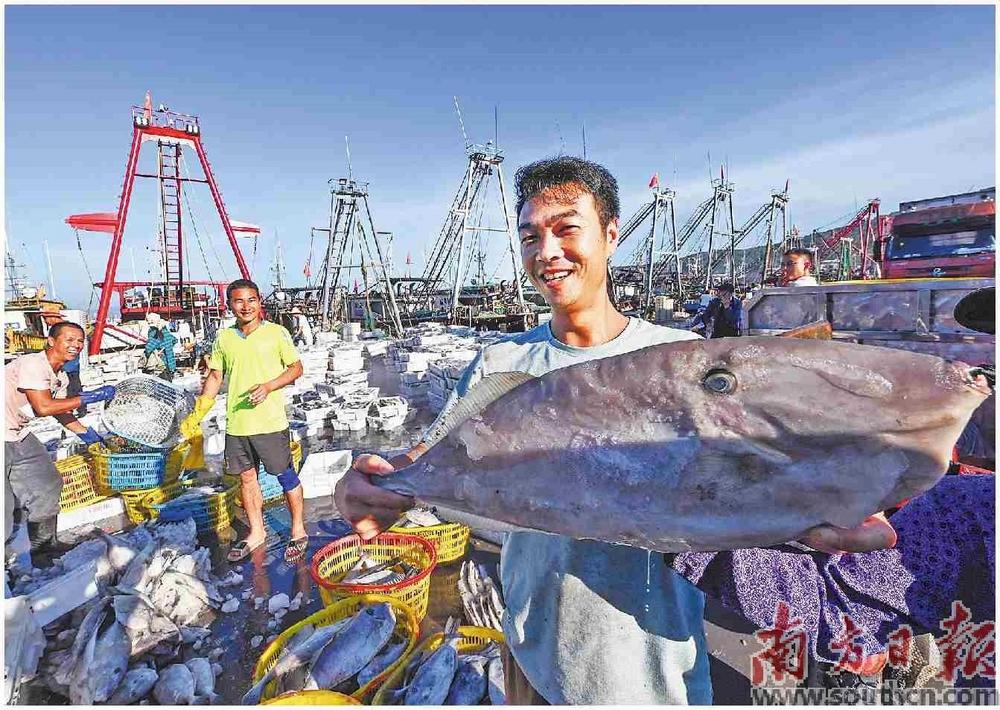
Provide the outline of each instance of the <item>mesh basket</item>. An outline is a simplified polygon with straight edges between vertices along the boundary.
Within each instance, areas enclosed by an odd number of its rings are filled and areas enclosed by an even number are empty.
[[[95,486],[87,458],[81,455],[74,455],[62,460],[55,462],[55,467],[62,477],[63,483],[60,496],[60,512],[67,512],[91,505],[101,501],[108,497],[99,494]]]
[[[434,545],[438,564],[443,564],[463,558],[471,533],[471,527],[458,523],[442,523],[442,524],[424,527],[402,527],[395,525],[389,529],[390,532],[415,535],[427,539]]]
[[[157,448],[169,448],[178,438],[180,421],[192,411],[194,402],[191,395],[158,378],[144,375],[134,375],[124,379],[115,386],[115,394],[105,405],[102,415],[102,421],[109,430],[126,439],[147,446]]]
[[[183,491],[182,481],[176,480],[161,486],[151,489],[135,491],[124,491],[119,494],[123,500],[127,516],[132,523],[138,524],[148,520],[155,520],[159,515],[158,505],[174,498]]]
[[[374,693],[383,681],[390,676],[415,647],[419,632],[419,622],[412,608],[395,598],[379,594],[367,594],[356,596],[352,596],[333,604],[293,625],[281,633],[263,652],[255,667],[252,682],[256,683],[275,665],[281,652],[290,639],[305,626],[311,624],[317,627],[331,624],[353,615],[365,604],[386,602],[391,605],[396,617],[396,626],[395,633],[406,638],[407,646],[400,658],[368,683],[350,695],[353,699],[362,700]],[[302,691],[283,694],[280,699],[288,699],[283,704],[313,704],[311,700],[313,691]],[[265,689],[261,699],[270,699],[277,688],[272,681]],[[291,702],[291,698],[301,698],[302,702],[296,703]]]
[[[163,503],[149,506],[158,511],[158,516],[171,520],[179,520],[191,517],[195,522],[198,533],[223,531],[230,527],[235,517],[234,501],[238,490],[237,486],[230,486],[224,490],[213,493],[198,494],[191,492],[183,499],[170,499]]]
[[[371,704],[377,706],[390,704],[388,694],[402,687],[407,666],[412,658],[425,651],[429,652],[434,650],[442,644],[445,637],[445,633],[437,633],[424,640],[416,649],[406,654],[402,660],[380,686],[373,698]],[[457,631],[459,638],[456,643],[456,649],[459,654],[477,652],[482,650],[491,642],[501,644],[506,643],[503,634],[495,630],[476,626],[460,626]]]
[[[346,596],[364,594],[382,594],[399,600],[412,608],[418,620],[422,620],[426,613],[429,600],[430,576],[436,564],[436,555],[433,544],[418,536],[385,532],[369,542],[363,542],[357,534],[347,535],[325,546],[314,555],[311,567],[311,573],[318,586],[323,601],[327,606]],[[418,575],[394,584],[374,585],[345,584],[339,582],[359,560],[362,549],[375,563],[386,562],[397,557],[421,570]]]
[[[191,444],[183,443],[172,450],[160,450],[113,440],[109,440],[104,444],[98,443],[90,445],[88,449],[92,460],[96,490],[103,494],[111,494],[116,492],[152,489],[177,479],[180,473]]]
[[[258,469],[258,482],[260,486],[264,503],[268,503],[283,498],[284,492],[278,480],[277,476],[266,471],[262,462]],[[302,449],[301,444],[297,441],[290,441],[290,447],[293,467],[296,472],[300,470],[302,459]],[[237,495],[236,502],[242,508],[242,499],[240,495]],[[230,477],[236,479],[236,475]]]

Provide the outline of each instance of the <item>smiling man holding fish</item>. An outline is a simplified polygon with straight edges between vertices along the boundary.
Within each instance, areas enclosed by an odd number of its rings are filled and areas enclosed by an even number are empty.
[[[699,592],[646,550],[729,549],[782,542],[797,537],[817,548],[861,551],[892,546],[895,534],[883,517],[871,516],[883,498],[896,500],[929,487],[941,472],[942,442],[958,432],[983,394],[970,387],[968,372],[942,360],[900,352],[890,356],[854,346],[769,338],[705,342],[689,332],[656,326],[618,313],[609,294],[608,262],[618,244],[617,182],[603,167],[575,158],[563,157],[531,164],[517,173],[518,225],[524,269],[553,310],[551,323],[487,347],[472,363],[441,415],[414,449],[390,463],[376,456],[362,456],[336,487],[337,508],[367,540],[392,523],[416,498],[515,525],[502,549],[501,576],[508,611],[503,623],[512,658],[507,662],[507,695],[513,704],[667,704],[712,702]],[[907,426],[923,427],[916,414],[903,423],[891,408],[875,419],[885,399],[908,395],[900,375],[920,369],[941,391],[913,383],[911,395],[934,399],[951,413],[926,422],[936,433],[907,453]],[[831,406],[822,423],[790,411],[778,385],[783,379],[822,392]],[[835,442],[865,464],[863,482],[847,475],[842,454],[815,445],[832,427],[844,429]]]

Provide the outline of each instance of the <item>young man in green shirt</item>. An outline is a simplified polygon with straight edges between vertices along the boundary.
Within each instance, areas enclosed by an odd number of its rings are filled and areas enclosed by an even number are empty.
[[[218,331],[209,360],[209,372],[193,412],[181,425],[182,434],[188,439],[198,434],[200,422],[211,408],[222,384],[224,375],[228,378],[225,458],[227,470],[240,476],[241,494],[250,529],[246,538],[236,543],[227,557],[232,562],[240,561],[265,542],[262,493],[257,478],[259,465],[263,463],[266,471],[276,474],[281,485],[291,514],[291,534],[284,560],[293,564],[304,557],[308,541],[304,525],[302,488],[292,462],[289,433],[284,397],[278,390],[294,382],[303,372],[302,365],[289,333],[283,326],[261,321],[262,307],[258,286],[252,281],[240,278],[227,286],[227,304],[237,319],[235,325]]]

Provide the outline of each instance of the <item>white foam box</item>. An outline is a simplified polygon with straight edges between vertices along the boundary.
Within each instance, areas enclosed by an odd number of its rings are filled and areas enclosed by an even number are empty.
[[[303,486],[303,494],[305,498],[312,498],[332,495],[335,487],[340,478],[349,470],[353,460],[353,454],[351,450],[337,450],[311,453],[307,456],[300,469],[299,476]]]
[[[107,519],[125,515],[123,500],[118,497],[113,497],[106,500],[72,511],[59,513],[57,520],[57,532],[69,530],[84,525],[92,524]]]

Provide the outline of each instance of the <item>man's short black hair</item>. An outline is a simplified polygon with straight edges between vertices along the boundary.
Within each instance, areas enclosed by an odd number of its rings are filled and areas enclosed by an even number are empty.
[[[515,175],[516,212],[518,215],[526,202],[550,189],[571,185],[593,196],[603,229],[614,219],[620,217],[620,206],[617,181],[606,168],[596,163],[572,156],[560,156],[537,161],[519,168]]]
[[[730,282],[726,282],[721,284],[717,287],[717,292],[724,292],[734,294],[735,290],[734,284]]]
[[[813,262],[813,255],[811,251],[807,249],[803,248],[790,248],[783,253],[783,257],[786,256],[803,256],[809,260],[810,266]]]
[[[48,338],[56,339],[59,336],[61,332],[67,328],[73,328],[78,329],[85,337],[86,331],[82,326],[73,322],[64,320],[51,325],[48,331]]]
[[[246,288],[253,289],[256,293],[259,300],[260,297],[260,290],[256,283],[248,279],[238,279],[228,284],[226,291],[226,297],[227,303],[230,302],[233,291]]]

